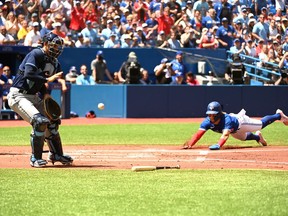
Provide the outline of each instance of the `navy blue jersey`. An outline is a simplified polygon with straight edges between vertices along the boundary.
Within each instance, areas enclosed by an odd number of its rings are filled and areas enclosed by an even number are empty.
[[[45,95],[45,83],[48,81],[45,79],[51,76],[58,72],[62,71],[61,66],[57,59],[53,59],[49,58],[41,48],[36,48],[26,55],[26,56],[19,67],[19,70],[14,79],[12,87],[16,87],[16,88],[24,90],[29,94],[35,94],[39,92]]]
[[[219,124],[215,125],[211,123],[209,117],[206,117],[202,123],[201,122],[200,129],[201,129],[206,131],[210,129],[215,132],[220,133],[222,133],[224,129],[227,129],[231,131],[231,133],[235,133],[238,129],[239,125],[238,119],[235,117],[228,114],[223,114],[221,117]]]

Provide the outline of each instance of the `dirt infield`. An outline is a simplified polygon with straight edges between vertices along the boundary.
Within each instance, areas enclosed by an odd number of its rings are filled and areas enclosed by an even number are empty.
[[[240,169],[267,169],[288,170],[288,147],[253,147],[249,146],[241,148],[233,147],[226,148],[218,151],[211,151],[206,147],[196,147],[195,149],[183,150],[177,146],[160,146],[130,145],[121,146],[117,145],[101,146],[64,146],[65,152],[74,158],[74,163],[70,168],[115,169],[130,169],[134,165],[176,166],[180,165],[182,169],[227,169],[231,168]],[[31,150],[30,146],[12,147],[2,147],[0,149],[0,168],[30,168],[29,161]],[[78,118],[76,119],[63,120],[63,125],[90,124],[111,124],[140,123],[179,122],[190,122],[201,121],[201,119],[103,119],[99,118],[93,119]],[[24,121],[0,121],[0,127],[27,126]],[[59,164],[48,164],[47,168],[60,167],[64,167]]]

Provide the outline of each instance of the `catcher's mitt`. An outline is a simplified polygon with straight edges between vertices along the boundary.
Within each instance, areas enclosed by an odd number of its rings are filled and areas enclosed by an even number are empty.
[[[60,118],[61,114],[61,111],[60,107],[56,101],[50,97],[48,97],[44,99],[44,110],[45,114],[50,121],[56,121]]]

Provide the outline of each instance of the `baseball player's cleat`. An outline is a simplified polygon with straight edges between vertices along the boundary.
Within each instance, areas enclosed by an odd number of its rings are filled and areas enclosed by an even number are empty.
[[[68,155],[62,155],[54,154],[50,152],[49,151],[48,157],[48,161],[52,163],[54,165],[55,162],[59,162],[63,164],[64,165],[72,165],[73,161],[73,158]]]
[[[288,117],[284,114],[282,110],[278,109],[277,109],[276,113],[279,113],[281,115],[281,119],[280,119],[284,124],[284,125],[288,126]]]
[[[47,165],[47,161],[42,159],[38,159],[38,160],[34,158],[32,159],[31,157],[30,164],[32,167],[40,168],[43,167]]]
[[[259,143],[263,146],[267,146],[267,143],[262,134],[261,131],[256,131],[255,134],[259,136],[260,140],[259,138],[258,144]]]
[[[215,144],[208,147],[210,148],[208,149],[213,150],[220,150],[220,145],[219,144]]]

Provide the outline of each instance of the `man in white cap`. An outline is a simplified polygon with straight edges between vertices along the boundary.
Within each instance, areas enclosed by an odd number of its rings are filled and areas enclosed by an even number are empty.
[[[107,23],[107,28],[104,28],[101,33],[101,35],[105,40],[109,39],[112,33],[115,34],[116,34],[116,40],[118,40],[118,32],[117,28],[114,24],[113,20],[108,20]]]
[[[32,27],[33,25],[33,29],[30,31],[28,33],[25,38],[24,42],[24,46],[31,46],[36,47],[40,45],[41,43],[41,38],[39,30],[39,23],[37,22],[33,22]]]

